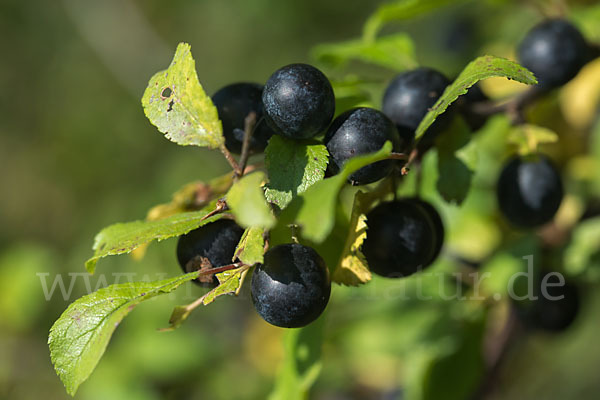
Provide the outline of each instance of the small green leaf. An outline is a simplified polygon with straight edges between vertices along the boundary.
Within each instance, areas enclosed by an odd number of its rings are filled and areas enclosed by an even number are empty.
[[[448,86],[442,95],[422,120],[416,131],[416,139],[421,138],[425,132],[433,123],[438,116],[447,110],[449,105],[453,102],[461,95],[466,94],[469,88],[479,81],[491,77],[505,77],[523,83],[531,85],[536,84],[537,81],[532,73],[517,63],[503,58],[488,55],[482,56],[469,63],[453,83]]]
[[[443,6],[459,3],[460,0],[397,0],[397,1],[380,5],[378,9],[368,18],[363,28],[363,37],[367,40],[374,40],[381,29],[387,22],[408,20],[435,10]]]
[[[276,223],[275,219],[267,202],[263,191],[262,184],[265,180],[265,174],[259,171],[246,175],[233,185],[226,196],[227,203],[236,218],[236,222],[243,227],[261,227],[267,229],[271,228]]]
[[[577,275],[584,272],[589,268],[600,268],[600,218],[596,217],[591,219],[586,220],[581,223],[574,229],[571,241],[565,250],[564,255],[564,265],[566,271],[573,275]]]
[[[476,144],[471,141],[471,134],[466,126],[457,121],[450,130],[437,138],[436,145],[438,149],[438,172],[437,189],[441,196],[448,202],[453,202],[460,204],[464,201],[469,191],[473,175],[478,161]]]
[[[516,145],[517,145],[519,154],[525,155],[537,152],[539,144],[554,143],[558,141],[558,135],[550,129],[544,127],[528,124],[523,124],[515,127],[511,130],[508,137],[508,141]]]
[[[263,236],[264,232],[264,228],[255,227],[251,227],[246,229],[235,251],[233,260],[237,258],[246,265],[252,265],[263,262],[264,248],[264,240]]]
[[[226,294],[230,294],[234,293],[237,294],[248,271],[248,266],[243,266],[236,269],[226,271],[216,274],[219,281],[219,285],[204,296],[202,301],[203,305],[207,305],[213,302],[218,297]]]
[[[222,126],[216,108],[201,86],[195,68],[195,63],[192,57],[190,44],[180,43],[177,48],[175,55],[168,69],[157,73],[151,78],[142,98],[142,103],[145,114],[152,124],[170,140],[180,145],[193,145],[212,148],[218,148],[224,145],[224,138],[222,134]]]
[[[159,241],[173,237],[180,236],[187,233],[192,230],[219,219],[225,214],[218,214],[205,219],[207,214],[215,209],[215,202],[211,202],[207,207],[199,211],[176,214],[166,218],[154,221],[137,221],[126,223],[118,223],[104,228],[101,232],[96,235],[93,247],[94,253],[93,257],[86,261],[86,267],[89,273],[93,274],[98,260],[109,255],[114,255],[128,253],[140,246],[155,240]]]
[[[234,173],[231,172],[227,174],[213,179],[206,183],[199,181],[187,184],[174,193],[170,202],[157,205],[153,207],[148,211],[146,219],[151,221],[165,218],[175,214],[190,211],[194,211],[206,206],[212,200],[225,194],[229,189],[233,182]]]
[[[316,321],[305,327],[297,329],[288,329],[284,334],[283,340],[284,344],[284,358],[282,367],[277,377],[274,390],[267,399],[272,400],[304,400],[308,398],[309,390],[319,376],[322,366],[321,356],[323,343],[324,329],[324,318],[322,314]]]
[[[213,302],[217,297],[228,294],[238,294],[242,284],[249,270],[248,266],[243,266],[236,269],[226,271],[216,274],[216,276],[219,281],[219,285],[208,292],[197,300],[190,304],[182,306],[176,306],[173,311],[169,321],[170,327],[161,330],[166,331],[174,330],[179,327],[188,318],[192,311],[200,305],[207,305]]]
[[[369,195],[360,191],[355,194],[353,207],[350,220],[350,228],[340,260],[332,275],[332,281],[341,284],[352,286],[357,286],[371,280],[372,276],[367,264],[366,260],[360,249],[367,235],[366,229],[367,227],[365,214],[368,210],[368,206],[373,202]]]
[[[316,182],[323,179],[328,161],[328,153],[326,147],[322,144],[306,141],[291,140],[275,135],[270,140],[265,152],[265,161],[270,182],[266,186],[265,195],[268,201],[275,204],[281,209],[285,208],[294,197],[303,192],[310,186]]]
[[[326,239],[335,224],[335,213],[339,192],[351,174],[357,170],[372,163],[388,158],[392,149],[391,142],[386,142],[382,149],[375,153],[350,159],[339,174],[333,177],[325,179],[316,183],[305,192],[296,197],[288,207],[282,212],[276,229],[287,229],[288,225],[294,223],[300,225],[302,229],[301,233],[304,238],[319,243]]]
[[[414,45],[412,40],[407,34],[401,33],[378,38],[373,41],[366,41],[362,39],[346,41],[338,43],[324,44],[315,47],[312,52],[313,57],[319,62],[331,67],[340,67],[352,60],[356,60],[377,65],[397,71],[403,71],[407,69],[415,68],[417,65]]]
[[[332,79],[331,83],[334,91],[336,103],[336,116],[351,108],[363,106],[372,108],[376,107],[372,100],[372,87],[380,87],[381,83],[377,81],[372,82],[366,81],[354,75],[348,75],[339,80]]]
[[[70,395],[74,395],[81,383],[87,379],[94,369],[102,356],[113,333],[124,317],[134,308],[143,301],[159,295],[169,293],[184,283],[197,278],[198,273],[194,272],[185,275],[160,281],[146,282],[131,282],[109,286],[83,297],[72,303],[51,328],[48,342],[52,361],[56,371]]]

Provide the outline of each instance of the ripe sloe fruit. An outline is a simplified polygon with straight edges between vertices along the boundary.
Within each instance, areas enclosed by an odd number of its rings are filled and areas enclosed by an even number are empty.
[[[429,214],[421,205],[409,199],[379,204],[367,214],[367,236],[362,246],[362,251],[365,256],[371,271],[385,277],[405,277],[425,268],[433,262],[438,253],[441,239],[437,237],[436,227]]]
[[[262,94],[263,86],[255,83],[236,83],[224,87],[219,90],[213,95],[212,100],[217,109],[221,121],[223,126],[223,133],[225,137],[225,144],[228,150],[237,154],[241,153],[244,136],[245,124],[246,117],[253,111],[256,115],[256,123],[250,143],[250,149],[251,153],[258,153],[263,152],[267,144],[268,140],[272,135],[273,131],[263,120]]]
[[[333,117],[335,109],[335,99],[332,87],[328,79],[321,71],[314,67],[306,64],[291,64],[274,72],[265,84],[262,99],[266,119],[268,124],[279,134],[294,139],[304,139],[312,137],[326,129]]]
[[[232,263],[232,259],[237,245],[242,237],[244,230],[231,220],[221,219],[191,231],[185,235],[180,236],[177,246],[177,258],[180,265],[184,272],[188,273],[200,269],[206,260],[210,262],[212,268],[228,265]],[[204,276],[193,281],[201,285],[209,287],[218,284],[217,278],[213,275],[211,276]]]
[[[334,120],[325,137],[325,141],[330,157],[328,168],[332,174],[337,174],[348,160],[353,157],[378,151],[388,141],[392,142],[394,151],[400,151],[404,147],[397,131],[391,120],[380,111],[370,108],[354,108],[343,113]],[[382,160],[364,167],[350,175],[349,180],[352,184],[360,185],[374,182],[388,176],[394,166],[394,160]]]
[[[532,300],[517,302],[517,314],[524,324],[530,328],[548,332],[560,332],[566,330],[574,322],[578,315],[581,303],[579,287],[566,281],[564,285],[558,286],[546,286],[547,293],[552,299],[545,296],[541,289],[541,278],[535,288],[535,294],[538,300]],[[552,284],[559,284],[558,278],[555,274],[548,276],[547,283]]]
[[[422,67],[397,75],[389,84],[384,94],[382,106],[383,111],[396,125],[402,138],[407,142],[414,140],[416,130],[422,119],[442,94],[450,82],[444,75],[433,69]],[[437,119],[427,132],[433,142],[433,137],[447,127],[451,120],[449,109]]]
[[[442,249],[444,243],[445,235],[445,229],[440,215],[432,204],[419,198],[412,198],[406,200],[410,201],[419,206],[423,209],[430,219],[432,221],[435,233],[436,243],[433,256],[432,261],[436,259],[440,253]]]
[[[536,227],[548,222],[552,219],[559,207],[563,197],[563,187],[559,173],[547,157],[540,155],[527,158],[517,157],[512,158],[504,167],[500,175],[497,185],[497,197],[500,209],[507,220],[517,227],[528,228]]]
[[[584,38],[577,28],[567,21],[560,19],[551,19],[541,23],[528,32],[518,48],[518,58],[521,64],[535,74],[538,80],[538,86],[543,89],[551,89],[562,85],[572,79],[579,71],[586,61],[588,49]]]
[[[273,325],[288,328],[302,327],[317,319],[324,310],[330,297],[331,285],[327,268],[324,261],[315,250],[309,247],[294,243],[276,246],[265,253],[264,263],[257,266],[252,276],[251,289],[252,299],[256,310],[263,319]]]

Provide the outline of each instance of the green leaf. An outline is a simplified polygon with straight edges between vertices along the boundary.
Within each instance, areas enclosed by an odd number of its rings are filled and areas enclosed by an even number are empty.
[[[532,73],[517,63],[503,58],[488,55],[482,56],[469,63],[453,83],[448,86],[442,95],[422,120],[416,131],[416,139],[421,138],[425,132],[433,123],[438,116],[447,110],[449,105],[453,102],[461,95],[466,94],[469,88],[479,81],[491,77],[505,77],[523,83],[531,85],[536,84],[537,81]]]
[[[93,257],[86,261],[86,267],[89,273],[93,274],[98,260],[109,255],[114,255],[128,253],[140,246],[155,240],[159,241],[173,237],[180,236],[190,231],[219,219],[226,214],[219,214],[206,218],[207,214],[215,209],[215,202],[211,202],[207,207],[199,211],[176,214],[166,218],[154,221],[137,221],[126,223],[118,223],[104,228],[101,232],[96,235],[93,247],[94,253]]]
[[[264,248],[264,229],[257,227],[251,227],[246,229],[235,251],[234,260],[237,258],[246,265],[252,265],[263,262]]]
[[[169,321],[170,326],[167,328],[161,330],[163,331],[169,331],[177,328],[188,318],[192,311],[200,305],[207,305],[213,302],[218,297],[228,294],[233,294],[237,295],[248,272],[249,268],[248,266],[243,266],[236,269],[233,269],[216,274],[216,276],[219,281],[219,285],[211,290],[194,302],[183,306],[176,306],[173,311]]]
[[[303,192],[314,183],[323,179],[328,161],[328,153],[325,145],[313,142],[292,140],[275,135],[270,140],[265,152],[265,161],[270,182],[266,186],[265,195],[268,201],[275,204],[281,209],[285,208],[294,197]]]
[[[583,221],[574,229],[571,241],[565,250],[564,255],[564,262],[565,270],[574,276],[580,274],[591,268],[596,268],[600,267],[600,216]]]
[[[471,141],[471,134],[466,126],[457,121],[452,128],[437,138],[436,146],[438,149],[438,172],[437,189],[441,196],[448,202],[462,203],[468,194],[478,159],[477,154],[477,148],[474,142]]]
[[[80,384],[88,378],[98,363],[104,352],[112,334],[125,316],[134,308],[143,301],[159,295],[169,293],[185,282],[192,280],[198,276],[197,271],[179,277],[150,282],[131,282],[109,286],[83,297],[72,303],[51,328],[49,338],[50,355],[56,371],[70,395],[74,395]]]
[[[302,227],[301,235],[305,238],[318,243],[325,240],[333,228],[335,221],[335,212],[338,201],[338,195],[350,175],[357,170],[372,163],[388,158],[392,149],[391,142],[386,142],[382,149],[375,153],[350,159],[339,174],[333,177],[317,182],[306,191],[295,198],[281,214],[276,229],[287,229],[288,225],[294,223]]]
[[[544,127],[528,124],[523,124],[515,127],[511,130],[508,137],[508,141],[516,145],[520,154],[525,155],[537,152],[539,144],[554,143],[558,141],[558,135],[550,129]]]
[[[212,200],[225,194],[229,189],[233,182],[234,172],[212,179],[208,183],[198,181],[187,184],[174,193],[170,202],[157,205],[153,207],[148,211],[146,220],[157,220],[165,218],[178,213],[197,210],[205,206]]]
[[[373,97],[369,86],[374,87],[380,87],[381,83],[377,81],[373,82],[366,81],[354,75],[346,75],[343,79],[335,80],[330,80],[334,91],[336,103],[336,116],[349,109],[352,108],[361,106],[373,108],[377,106],[371,101]]]
[[[324,318],[322,314],[316,321],[305,327],[297,329],[289,329],[285,331],[283,339],[284,343],[284,358],[282,367],[278,374],[274,389],[268,398],[270,400],[304,400],[308,398],[308,394],[311,387],[319,376],[322,366],[321,358],[324,326]]]
[[[415,68],[417,65],[414,45],[412,40],[407,34],[401,33],[378,38],[373,41],[366,41],[362,39],[346,41],[338,43],[324,44],[315,47],[312,52],[312,56],[319,62],[331,67],[339,67],[344,65],[351,60],[356,60],[377,65],[397,71],[403,71],[407,69]]]
[[[430,12],[440,7],[452,4],[458,4],[461,0],[398,0],[394,2],[382,4],[367,20],[363,28],[363,37],[367,40],[374,40],[381,29],[386,23],[393,21],[400,21],[412,19],[416,17]]]
[[[219,281],[219,286],[218,286],[203,296],[202,304],[207,305],[213,302],[218,297],[227,294],[231,294],[233,293],[237,294],[248,271],[248,266],[243,266],[239,268],[226,271],[216,274]]]
[[[265,180],[265,173],[258,171],[244,176],[231,187],[226,197],[228,205],[236,218],[236,222],[243,227],[261,227],[267,229],[271,228],[276,222],[274,217],[264,195],[262,184]]]
[[[355,196],[350,221],[350,228],[341,257],[332,275],[332,281],[338,283],[351,286],[357,286],[371,280],[372,276],[367,264],[365,257],[361,252],[360,248],[367,235],[366,229],[367,227],[365,214],[368,210],[369,205],[373,202],[374,197],[359,191]]]
[[[195,62],[191,54],[191,46],[186,43],[180,43],[169,68],[156,74],[151,78],[142,98],[142,103],[145,114],[152,124],[170,140],[180,145],[193,145],[212,148],[218,148],[224,145],[224,138],[222,132],[222,126],[216,108],[204,91],[198,79],[195,67]]]

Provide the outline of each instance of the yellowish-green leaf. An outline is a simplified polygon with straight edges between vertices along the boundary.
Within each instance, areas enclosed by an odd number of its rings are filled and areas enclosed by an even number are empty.
[[[516,145],[520,154],[525,155],[539,152],[537,147],[541,144],[550,143],[554,143],[558,141],[558,135],[553,131],[547,128],[535,125],[528,124],[524,124],[515,127],[511,130],[508,137],[508,141]]]
[[[145,114],[152,124],[170,140],[180,145],[193,145],[212,148],[218,148],[224,145],[224,138],[222,132],[222,126],[216,108],[201,86],[196,72],[194,59],[192,58],[190,45],[186,43],[179,43],[175,55],[168,69],[157,73],[150,80],[142,99]]]
[[[237,258],[246,265],[252,265],[263,262],[264,248],[264,229],[259,227],[251,227],[246,229],[234,253],[233,261]]]
[[[469,63],[452,84],[447,87],[442,95],[426,115],[420,123],[416,131],[416,138],[420,139],[428,128],[432,125],[436,118],[446,110],[450,104],[456,100],[459,96],[467,93],[468,89],[480,80],[492,77],[503,77],[517,81],[526,84],[532,85],[537,83],[537,81],[531,72],[517,63],[503,58],[488,55],[482,56]]]
[[[50,350],[51,359],[57,373],[69,394],[74,395],[80,384],[88,378],[100,360],[113,333],[124,317],[141,302],[159,295],[169,293],[184,283],[197,278],[198,273],[194,272],[178,277],[159,281],[147,282],[134,282],[112,285],[85,296],[72,303],[51,328],[48,342]]]
[[[176,329],[184,323],[194,309],[195,309],[200,305],[207,305],[213,302],[217,297],[228,294],[238,294],[242,284],[249,270],[248,266],[243,266],[236,269],[226,271],[216,274],[219,281],[219,285],[208,292],[197,300],[187,305],[175,307],[169,321],[170,326],[162,330],[166,331]]]
[[[244,227],[260,227],[268,229],[274,225],[276,221],[266,200],[262,186],[265,180],[265,174],[259,171],[246,175],[233,185],[229,191],[226,197],[228,205],[234,215],[238,224]]]
[[[93,247],[94,255],[86,263],[86,267],[89,273],[94,273],[97,261],[101,258],[111,255],[115,255],[129,253],[138,247],[154,240],[162,240],[182,235],[187,233],[192,230],[221,218],[225,214],[219,214],[206,218],[207,214],[215,209],[215,202],[211,202],[208,206],[199,211],[182,213],[173,215],[167,218],[155,221],[137,221],[125,223],[118,223],[104,228],[101,232],[96,235]]]
[[[350,228],[340,260],[332,275],[332,281],[341,284],[352,286],[357,286],[371,280],[372,276],[367,264],[366,260],[360,249],[367,235],[366,217],[364,213],[368,212],[368,207],[374,200],[371,195],[358,191],[355,196],[349,224]]]

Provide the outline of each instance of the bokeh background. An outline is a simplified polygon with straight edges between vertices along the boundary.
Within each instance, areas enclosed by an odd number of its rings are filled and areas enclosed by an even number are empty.
[[[133,278],[174,276],[180,272],[174,256],[175,239],[152,245],[141,262],[126,256],[101,259],[97,275],[88,277],[82,264],[90,256],[94,233],[113,222],[143,219],[151,206],[168,201],[172,193],[188,182],[210,178],[228,171],[220,153],[178,146],[164,139],[146,119],[139,101],[151,74],[168,66],[178,41],[191,43],[199,78],[209,94],[228,83],[243,81],[264,82],[275,68],[294,62],[311,62],[310,50],[314,45],[359,37],[365,18],[382,2],[373,0],[284,1],[272,0],[102,0],[21,1],[3,0],[0,4],[0,188],[0,399],[64,399],[68,397],[51,364],[47,344],[48,329],[72,301],[98,285]],[[434,301],[402,301],[393,295],[399,284],[376,279],[371,285],[356,289],[335,287],[327,315],[322,370],[310,397],[321,399],[461,398],[436,393],[426,382],[471,388],[484,377],[479,354],[470,354],[469,341],[480,343],[489,320],[504,319],[502,307],[490,314],[439,298],[437,281],[425,280]],[[137,308],[119,327],[97,369],[74,397],[80,399],[265,399],[271,391],[283,356],[282,330],[268,326],[254,314],[246,292],[237,298],[226,298],[194,313],[183,327],[171,333],[157,331],[166,326],[173,306],[204,292],[191,284],[174,296],[155,299]],[[562,335],[526,334],[514,346],[487,399],[597,399],[600,393],[597,373],[600,363],[597,275],[578,272],[586,287],[585,305],[575,325]],[[496,1],[464,2],[388,27],[386,31],[407,31],[415,40],[419,62],[454,76],[475,56],[488,53],[511,57],[515,45],[530,27],[541,19],[539,2]],[[483,178],[467,200],[464,212],[442,204],[445,221],[450,224],[452,248],[471,260],[487,259],[501,242],[502,228],[497,228],[489,189],[504,154],[494,150],[508,128],[505,120],[496,117],[481,132]],[[548,150],[575,181],[569,187],[574,194],[570,214],[581,215],[589,198],[599,197],[593,154],[574,166],[565,158],[583,151],[593,130],[600,83],[596,83],[598,92],[587,95],[593,111],[569,111],[568,104],[583,95],[576,88],[552,95],[531,118],[556,130],[568,151],[559,155],[556,145]],[[516,261],[530,250],[511,250],[515,258],[497,257],[493,269],[514,271],[525,267]],[[492,80],[483,88],[490,96],[500,96],[520,88]],[[595,1],[577,1],[568,4],[583,16],[587,6],[599,10]],[[585,34],[600,37],[592,24],[581,18]],[[444,259],[435,267],[442,271],[456,269],[455,263]],[[539,238],[532,235],[512,237],[525,245]],[[56,278],[62,276],[66,298],[58,285],[49,295]],[[377,71],[384,82],[393,72]],[[423,184],[435,187],[434,176]],[[598,66],[588,76],[598,76]]]

